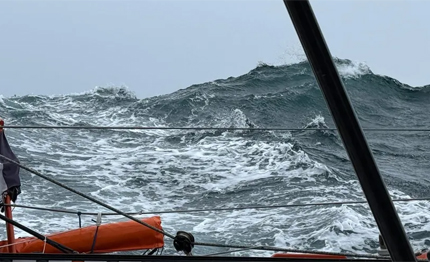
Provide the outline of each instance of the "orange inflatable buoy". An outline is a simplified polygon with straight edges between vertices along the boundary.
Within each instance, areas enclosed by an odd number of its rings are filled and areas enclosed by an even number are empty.
[[[111,223],[99,226],[94,248],[93,253],[105,253],[121,251],[141,250],[159,248],[164,247],[164,235],[134,221]],[[89,253],[92,247],[96,230],[96,226],[91,226],[63,232],[47,235],[48,238],[80,253]],[[14,240],[16,253],[61,253],[63,252],[54,247],[35,237],[23,237]],[[156,216],[148,218],[142,219],[142,221],[156,228],[162,230],[161,224],[161,220],[159,216]],[[7,240],[0,241],[0,253],[8,253]]]

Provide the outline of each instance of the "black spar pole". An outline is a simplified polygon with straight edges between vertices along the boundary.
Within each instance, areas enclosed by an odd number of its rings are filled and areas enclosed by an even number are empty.
[[[15,226],[32,235],[52,246],[65,253],[77,253],[77,252],[57,242],[50,239],[43,235],[36,232],[37,231],[32,230],[17,222],[0,214],[0,219],[5,221]]]
[[[416,261],[415,256],[389,194],[386,188],[365,138],[357,118],[351,105],[329,51],[312,9],[308,0],[284,0],[284,2],[307,57],[311,65],[318,83],[323,93],[353,166],[380,231],[393,261]]]

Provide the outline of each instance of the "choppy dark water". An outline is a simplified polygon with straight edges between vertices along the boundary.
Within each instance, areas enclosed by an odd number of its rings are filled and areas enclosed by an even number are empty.
[[[279,131],[237,131],[233,132],[178,130],[47,130],[7,129],[9,141],[22,163],[107,202],[124,211],[186,209],[224,207],[243,205],[271,205],[364,199],[362,192],[337,132],[328,130],[283,132]],[[261,65],[242,76],[195,85],[167,95],[138,100],[127,88],[97,88],[86,93],[57,96],[44,96],[0,97],[0,115],[10,125],[129,125],[175,127],[281,127],[286,128],[319,127],[335,127],[308,63],[301,63],[277,67]],[[367,205],[291,208],[161,215],[164,229],[171,233],[181,230],[191,231],[199,242],[208,242],[253,245],[269,245],[316,250],[376,253],[378,230]],[[430,86],[411,87],[389,77],[376,75],[365,65],[337,59],[337,65],[363,128],[422,128],[430,126]],[[380,170],[393,197],[428,197],[430,162],[430,138],[428,132],[377,132],[365,131],[366,136]],[[22,170],[23,191],[17,203],[84,211],[107,211]],[[419,249],[426,246],[430,233],[430,204],[423,202],[395,203],[414,248]],[[48,233],[77,227],[77,216],[16,208],[14,213],[17,220],[44,233]],[[202,254],[225,250],[221,249],[196,247],[195,254]],[[247,252],[238,255],[270,255],[271,252]],[[173,253],[172,241],[166,239],[167,252]],[[84,222],[89,226],[91,217],[87,217]],[[6,238],[3,226],[0,232]],[[122,219],[103,218],[107,221]]]

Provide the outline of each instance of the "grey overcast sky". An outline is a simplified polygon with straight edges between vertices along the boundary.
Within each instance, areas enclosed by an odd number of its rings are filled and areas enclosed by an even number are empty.
[[[14,95],[39,94],[66,94],[91,90],[96,86],[125,85],[140,98],[169,93],[191,85],[246,73],[260,62],[277,65],[293,62],[296,55],[302,53],[297,36],[282,0],[262,0],[172,1],[121,0],[92,1],[74,0],[40,1],[0,0],[0,95],[7,97]],[[312,5],[333,56],[366,63],[373,72],[393,77],[412,86],[430,85],[430,1],[341,1],[313,0]]]

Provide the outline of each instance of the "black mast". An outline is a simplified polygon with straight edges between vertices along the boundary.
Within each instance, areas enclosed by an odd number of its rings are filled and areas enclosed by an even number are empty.
[[[415,256],[385,185],[380,174],[361,128],[342,83],[312,9],[308,0],[283,0],[299,37],[307,57],[311,65],[318,83],[324,95],[343,142],[361,185],[377,224],[393,261],[416,261]]]

